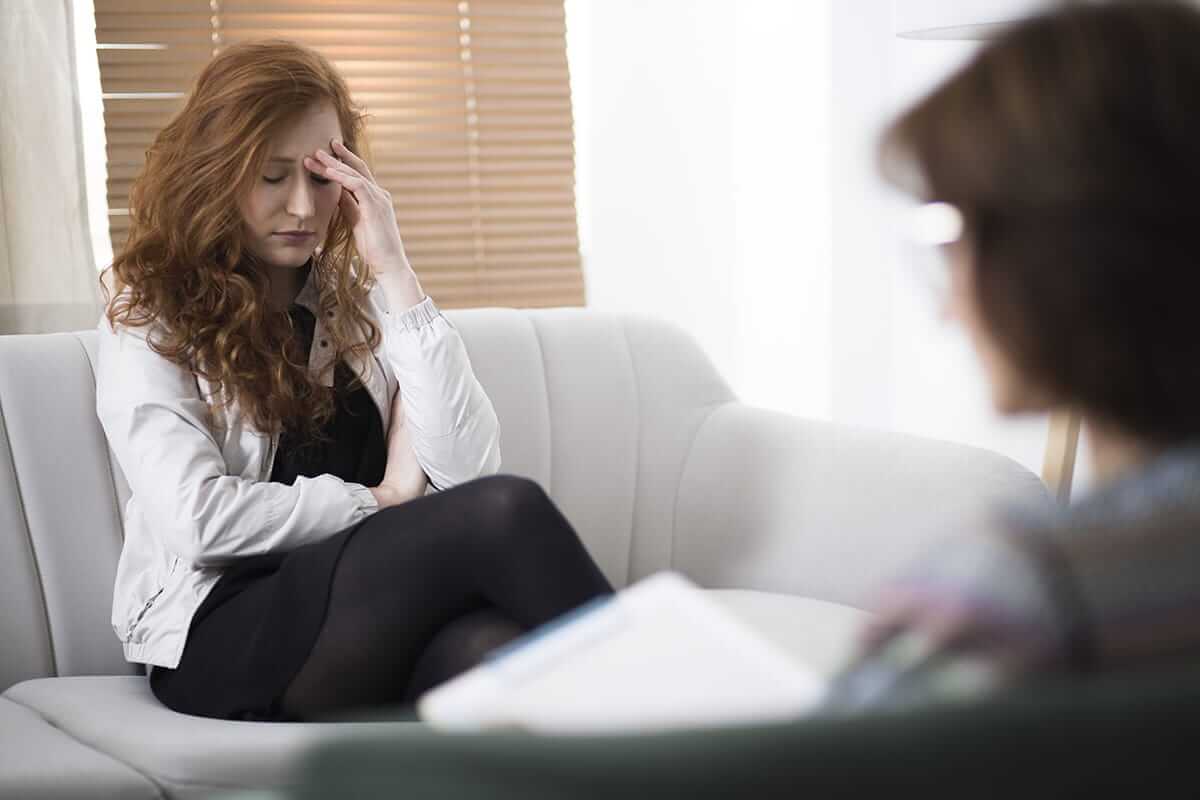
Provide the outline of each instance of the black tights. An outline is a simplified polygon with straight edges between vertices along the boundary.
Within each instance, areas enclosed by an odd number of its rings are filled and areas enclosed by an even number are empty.
[[[293,718],[312,719],[352,709],[413,701],[423,691],[478,663],[487,651],[585,602],[613,590],[563,516],[535,482],[516,477],[498,476],[478,480],[375,513],[361,524],[347,543],[333,575],[326,617],[311,653],[282,698],[284,711]]]

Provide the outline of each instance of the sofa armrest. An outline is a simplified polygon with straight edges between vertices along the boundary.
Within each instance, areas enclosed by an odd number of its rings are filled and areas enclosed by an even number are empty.
[[[732,403],[718,407],[697,433],[680,480],[671,549],[671,565],[706,587],[776,591],[862,606],[871,587],[961,525],[968,525],[999,502],[1042,504],[1051,500],[1040,478],[1007,457],[978,448],[895,433],[852,428]]]

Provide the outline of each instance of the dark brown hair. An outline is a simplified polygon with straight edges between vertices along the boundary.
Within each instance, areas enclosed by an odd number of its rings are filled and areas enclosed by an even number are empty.
[[[902,184],[906,175],[919,175],[919,186],[903,186],[929,199],[953,203],[964,214],[977,300],[985,326],[1020,370],[1063,402],[1149,441],[1164,445],[1200,436],[1200,338],[1196,325],[1200,278],[1200,11],[1178,2],[1139,0],[1133,2],[1071,3],[1011,27],[923,101],[901,116],[883,137],[880,153],[884,172]]]
[[[201,71],[183,109],[157,134],[131,190],[131,228],[110,269],[113,284],[106,315],[113,326],[147,327],[151,347],[161,355],[207,378],[217,391],[216,403],[235,403],[256,429],[271,434],[288,427],[315,435],[321,422],[333,415],[333,395],[308,368],[286,315],[268,309],[268,281],[244,247],[238,201],[260,177],[271,139],[314,104],[327,103],[336,111],[346,146],[357,153],[365,124],[342,78],[324,56],[289,41],[267,40],[236,44],[220,52]],[[354,245],[350,229],[339,209],[333,215],[321,251],[313,259],[323,315],[329,317],[328,337],[338,364],[348,353],[368,354],[381,340],[377,327],[364,310],[371,283],[368,271],[353,268]]]

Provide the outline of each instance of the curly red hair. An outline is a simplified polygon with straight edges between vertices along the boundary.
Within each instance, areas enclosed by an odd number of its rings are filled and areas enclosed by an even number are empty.
[[[105,287],[109,323],[153,330],[147,341],[157,353],[205,378],[215,387],[215,403],[234,404],[258,431],[274,434],[289,428],[314,434],[333,413],[333,392],[309,373],[286,314],[269,309],[267,276],[244,246],[239,199],[249,192],[268,155],[268,143],[282,129],[315,104],[327,103],[335,109],[347,148],[359,153],[365,117],[354,105],[344,80],[322,55],[292,42],[270,40],[235,44],[217,54],[200,73],[183,109],[157,135],[130,192],[131,227],[126,242],[111,265],[112,293]],[[340,211],[335,211],[325,239],[311,263],[320,292],[321,315],[331,323],[328,339],[335,352],[334,364],[354,354],[367,356],[380,342],[379,330],[364,308],[372,283],[367,269],[357,270],[352,234]]]

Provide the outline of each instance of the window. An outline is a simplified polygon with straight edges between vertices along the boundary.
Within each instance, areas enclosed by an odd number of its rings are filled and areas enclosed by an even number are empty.
[[[349,2],[310,0],[95,0],[97,45],[105,112],[110,229],[115,251],[123,244],[128,227],[128,195],[154,134],[175,114],[199,69],[223,46],[247,39],[273,37],[290,39],[323,52],[344,75],[356,100],[368,112],[367,139],[374,173],[391,194],[408,253],[427,291],[446,307],[493,305],[532,306],[582,305],[584,297],[575,208],[572,117],[562,0],[364,0]]]

